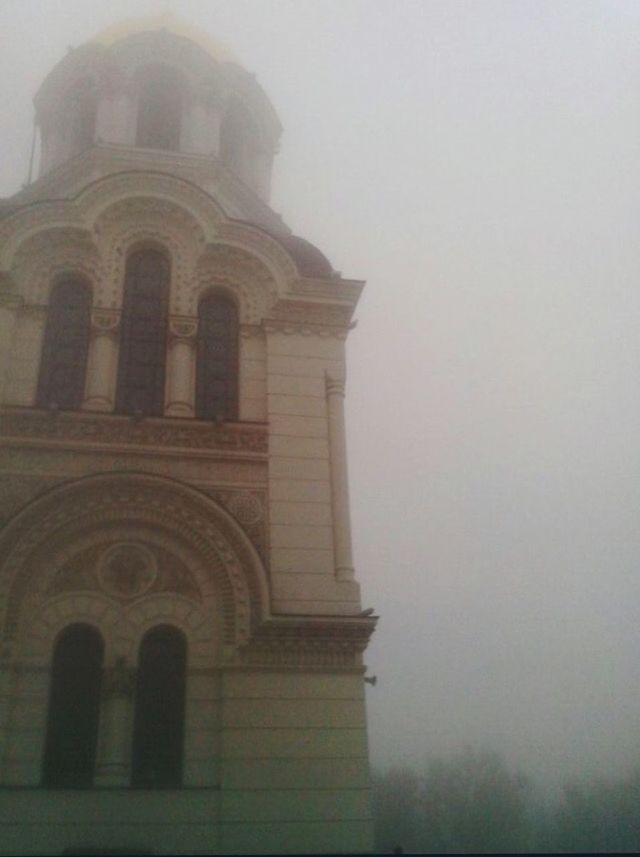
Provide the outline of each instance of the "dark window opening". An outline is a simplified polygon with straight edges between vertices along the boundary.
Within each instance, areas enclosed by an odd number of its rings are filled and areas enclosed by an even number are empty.
[[[75,154],[87,148],[93,144],[95,139],[95,130],[97,110],[97,99],[92,80],[83,80],[78,84],[70,95],[71,113],[69,128],[71,143],[71,149],[70,154]]]
[[[257,132],[250,115],[245,106],[236,101],[232,101],[226,111],[223,118],[220,131],[220,158],[224,164],[244,181],[250,184],[251,162],[252,156],[257,144]]]
[[[213,294],[203,298],[199,303],[198,312],[197,365],[196,376],[196,416],[201,419],[237,419],[238,405],[238,319],[237,308],[232,300],[220,295]]]
[[[154,250],[141,250],[131,255],[127,262],[125,278],[116,405],[116,410],[122,413],[149,415],[162,415],[164,403],[165,362],[169,280],[169,263],[165,256]]]
[[[43,768],[43,785],[48,787],[69,788],[87,788],[92,786],[95,763],[100,703],[100,693],[104,648],[102,639],[98,631],[88,625],[76,624],[68,627],[57,641],[54,652]]]
[[[140,648],[135,707],[132,766],[132,786],[139,788],[176,788],[182,785],[182,773],[187,649],[184,637],[178,630],[169,626],[160,626],[148,632],[143,639]]]
[[[36,404],[40,407],[56,407],[69,410],[80,408],[84,395],[85,375],[90,333],[91,293],[86,285],[75,280],[67,280],[56,285],[51,292],[44,338]]]
[[[142,88],[139,95],[138,118],[136,138],[136,146],[143,147],[179,151],[182,109],[182,100],[180,84],[170,69],[156,69],[152,78]]]

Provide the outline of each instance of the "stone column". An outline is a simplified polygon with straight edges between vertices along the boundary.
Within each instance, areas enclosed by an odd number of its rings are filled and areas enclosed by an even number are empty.
[[[335,574],[338,580],[352,581],[354,577],[351,542],[348,483],[344,407],[344,380],[334,379],[325,374],[327,404],[332,507],[333,521]]]
[[[85,395],[83,409],[108,412],[114,410],[116,375],[119,335],[120,312],[116,310],[97,308],[93,308],[91,320],[91,336],[87,364]]]
[[[9,360],[11,353],[11,344],[13,340],[14,329],[17,313],[21,304],[21,300],[18,296],[11,294],[4,294],[0,293],[0,402],[4,402],[4,392],[5,382],[9,369]]]
[[[195,384],[197,319],[183,316],[171,316],[169,322],[169,346],[167,362],[167,372],[165,412],[166,416],[193,417],[195,412]]]
[[[46,325],[47,309],[46,305],[23,304],[16,314],[10,351],[7,356],[8,369],[5,374],[3,399],[5,404],[33,407],[36,401],[43,337]]]
[[[133,711],[133,702],[135,686],[135,671],[126,665],[125,657],[118,657],[114,666],[103,671],[102,702],[100,722],[100,737],[95,777],[95,786],[128,786],[130,779],[130,759]]]

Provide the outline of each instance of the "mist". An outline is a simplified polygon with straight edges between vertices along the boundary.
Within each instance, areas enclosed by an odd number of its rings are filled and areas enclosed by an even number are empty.
[[[494,750],[550,788],[573,776],[621,775],[640,760],[640,621],[639,290],[640,4],[618,0],[520,0],[426,0],[147,0],[5,0],[0,7],[0,197],[14,194],[27,179],[33,122],[32,99],[41,81],[70,45],[79,45],[116,20],[171,10],[224,43],[265,89],[285,126],[271,203],[293,230],[319,246],[344,276],[368,280],[348,344],[347,409],[353,540],[364,605],[382,616],[365,660],[379,682],[367,692],[373,766],[423,765],[428,756],[470,745]]]

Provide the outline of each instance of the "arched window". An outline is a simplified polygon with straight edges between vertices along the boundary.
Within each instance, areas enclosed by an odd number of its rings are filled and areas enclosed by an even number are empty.
[[[97,108],[97,98],[93,82],[87,78],[78,82],[68,95],[70,110],[69,122],[67,128],[69,136],[69,154],[72,155],[84,150],[94,143]]]
[[[65,629],[56,643],[53,658],[47,729],[43,768],[43,785],[51,787],[87,788],[92,785],[95,761],[100,701],[100,693],[104,647],[102,639],[97,630],[90,626],[82,624],[74,624]]]
[[[159,67],[152,70],[151,75],[142,86],[139,96],[136,146],[175,151],[179,150],[182,112],[182,94],[179,80],[170,68]]]
[[[122,413],[150,415],[162,415],[164,402],[166,335],[170,263],[162,253],[148,248],[133,253],[127,261],[125,277],[116,405],[116,410]]]
[[[84,394],[85,376],[90,330],[91,292],[83,282],[73,279],[69,279],[58,283],[51,291],[42,354],[36,405],[40,407],[56,406],[62,409],[77,409],[81,406]]]
[[[238,403],[238,318],[236,306],[232,300],[222,295],[210,294],[201,299],[198,309],[197,368],[196,375],[196,417],[203,419],[237,419]]]
[[[224,164],[250,186],[253,167],[253,155],[257,142],[257,131],[249,113],[243,104],[233,100],[229,105],[224,115],[220,131],[220,157]]]
[[[158,626],[147,633],[143,639],[140,648],[136,691],[132,764],[132,786],[142,788],[176,788],[182,784],[182,763],[184,736],[184,719],[187,647],[184,637],[177,629],[169,626]]]

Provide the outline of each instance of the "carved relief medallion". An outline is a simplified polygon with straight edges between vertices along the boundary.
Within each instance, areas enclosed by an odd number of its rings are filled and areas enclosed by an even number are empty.
[[[146,592],[153,584],[157,575],[157,565],[154,555],[147,549],[141,545],[134,543],[121,543],[112,546],[105,551],[100,560],[98,574],[101,587],[109,595],[120,598],[131,599],[138,597]]]

